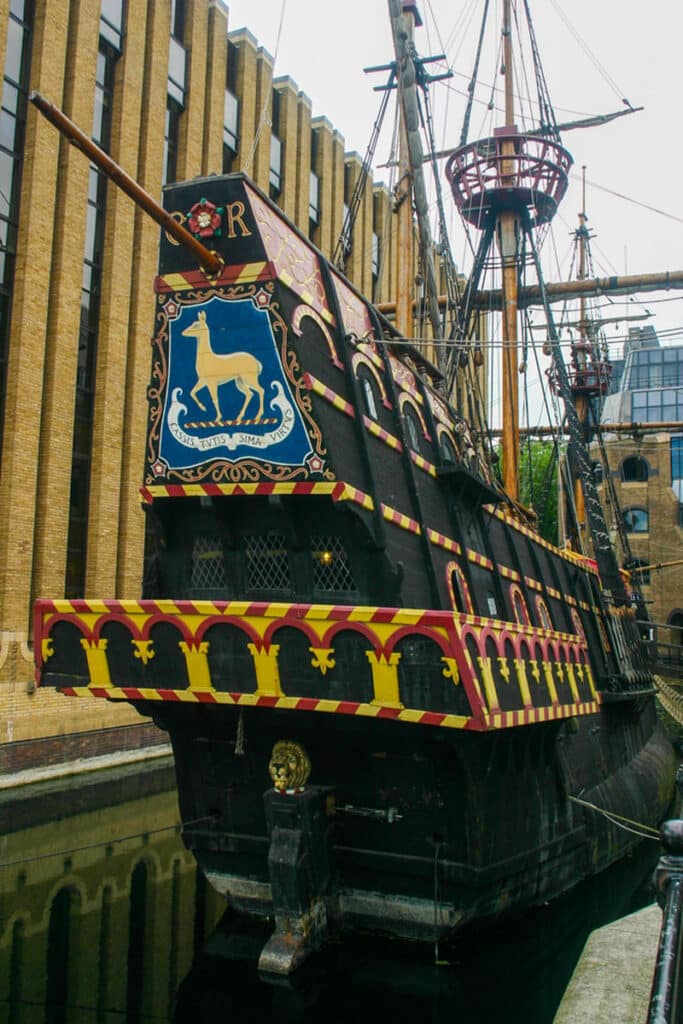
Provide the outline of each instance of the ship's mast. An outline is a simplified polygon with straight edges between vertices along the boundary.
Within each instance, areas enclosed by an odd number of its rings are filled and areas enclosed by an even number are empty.
[[[395,50],[400,114],[399,180],[396,192],[398,218],[397,233],[397,280],[396,327],[405,338],[413,335],[414,248],[413,243],[413,204],[417,220],[427,308],[434,339],[439,340],[444,336],[439,306],[433,243],[429,221],[429,207],[423,169],[425,159],[423,151],[417,91],[418,64],[414,42],[414,28],[422,24],[416,3],[412,0],[389,0],[389,11]],[[438,348],[436,362],[442,359],[442,349]]]
[[[520,439],[519,432],[519,399],[517,369],[518,359],[518,289],[519,280],[518,251],[520,224],[518,213],[513,207],[502,211],[497,219],[497,238],[502,264],[502,287],[503,297],[502,330],[503,353],[502,366],[502,407],[503,433],[502,437],[503,483],[506,491],[515,502],[519,497],[518,463]],[[514,120],[515,116],[512,67],[511,0],[504,0],[502,33],[505,86],[505,123],[503,140],[501,146],[501,172],[503,185],[510,186],[514,179]]]

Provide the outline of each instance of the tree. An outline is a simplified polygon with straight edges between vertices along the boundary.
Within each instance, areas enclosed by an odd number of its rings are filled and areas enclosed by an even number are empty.
[[[558,544],[558,462],[556,446],[552,441],[529,441],[523,444],[519,454],[519,500],[522,505],[533,510],[538,517],[537,530],[543,538],[554,544]],[[497,449],[498,456],[497,463],[501,477],[503,472],[502,449]]]
[[[538,531],[543,538],[554,544],[558,544],[558,462],[556,445],[551,441],[529,441],[521,447],[519,470],[520,492],[520,502],[535,511],[538,517]]]

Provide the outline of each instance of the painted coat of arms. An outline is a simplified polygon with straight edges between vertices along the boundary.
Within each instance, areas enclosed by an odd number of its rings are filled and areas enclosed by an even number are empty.
[[[163,309],[168,323],[167,383],[160,421],[155,475],[182,475],[215,460],[234,465],[244,461],[262,463],[266,476],[272,476],[265,466],[300,467],[310,464],[314,454],[310,438],[279,354],[269,313],[270,293],[260,291],[237,301],[214,295],[204,301],[185,305],[169,300]]]

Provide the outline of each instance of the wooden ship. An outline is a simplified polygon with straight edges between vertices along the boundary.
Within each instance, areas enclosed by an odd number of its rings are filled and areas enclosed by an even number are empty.
[[[516,498],[514,449],[507,449],[502,485],[487,464],[471,424],[448,400],[449,363],[438,369],[385,318],[243,173],[209,177],[166,186],[162,210],[45,100],[34,95],[33,102],[162,224],[142,498],[156,546],[141,599],[38,600],[34,610],[38,683],[75,698],[127,701],[169,733],[174,753],[184,840],[209,880],[237,911],[274,919],[274,930],[259,959],[263,970],[289,973],[335,929],[365,929],[433,941],[473,922],[547,901],[623,857],[638,839],[619,822],[659,823],[671,801],[676,759],[657,721],[648,653],[636,622],[636,603],[612,551],[574,403],[575,383],[549,328],[557,389],[567,401],[571,460],[582,487],[593,555],[555,547],[538,534]],[[555,137],[519,132],[510,118],[491,138],[461,145],[449,159],[447,173],[457,205],[488,241],[501,238],[508,352],[513,352],[518,271],[511,240],[550,219],[565,189],[571,158]],[[507,420],[516,414],[512,370],[508,375]],[[465,294],[461,339],[473,323]]]

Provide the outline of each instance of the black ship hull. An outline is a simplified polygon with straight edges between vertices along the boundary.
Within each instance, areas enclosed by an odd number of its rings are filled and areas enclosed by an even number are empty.
[[[265,770],[272,747],[284,734],[303,744],[311,759],[313,784],[324,788],[331,829],[332,878],[328,899],[331,927],[370,929],[403,937],[434,940],[477,919],[518,912],[552,899],[623,857],[638,841],[638,825],[655,826],[667,812],[676,757],[649,701],[646,709],[615,703],[596,717],[485,734],[465,733],[394,722],[364,721],[330,714],[322,725],[318,715],[277,711],[162,707],[140,706],[169,732],[173,745],[185,841],[210,881],[238,912],[274,917],[268,858],[271,843],[263,798],[268,782]],[[636,830],[620,827],[616,817]]]

